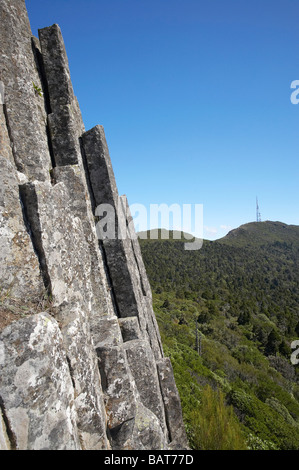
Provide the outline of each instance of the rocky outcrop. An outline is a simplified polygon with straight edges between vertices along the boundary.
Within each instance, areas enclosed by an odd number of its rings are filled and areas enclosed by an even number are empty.
[[[164,357],[159,331],[153,310],[151,292],[126,196],[119,196],[103,128],[99,126],[85,132],[78,103],[73,90],[65,48],[59,26],[55,25],[39,30],[39,39],[32,37],[24,0],[0,0],[1,32],[0,79],[5,89],[4,105],[0,105],[0,242],[0,449],[37,450],[95,450],[114,449],[123,450],[184,449],[188,446],[182,418],[180,402],[169,358]],[[103,229],[103,206],[112,210],[114,238]]]

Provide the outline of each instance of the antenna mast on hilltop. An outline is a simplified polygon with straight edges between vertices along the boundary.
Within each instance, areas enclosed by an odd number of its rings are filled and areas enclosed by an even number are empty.
[[[259,210],[258,198],[256,196],[256,220],[257,222],[261,222],[261,214]]]

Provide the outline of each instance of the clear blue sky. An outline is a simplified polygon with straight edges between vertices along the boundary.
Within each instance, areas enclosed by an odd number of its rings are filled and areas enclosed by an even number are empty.
[[[231,228],[255,220],[255,197],[259,197],[262,220],[277,220],[290,224],[299,224],[299,205],[298,188],[299,106],[291,103],[291,82],[299,79],[299,0],[42,0],[26,0],[33,34],[37,36],[37,29],[56,23],[61,27],[66,46],[74,89],[79,101],[86,129],[100,123],[104,127],[120,194],[126,193],[130,204],[200,204],[204,205],[204,237],[210,239],[221,238]]]

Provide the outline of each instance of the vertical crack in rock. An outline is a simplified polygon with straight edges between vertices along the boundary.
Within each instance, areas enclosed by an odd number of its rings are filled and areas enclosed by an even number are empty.
[[[99,356],[98,361],[98,367],[100,375],[101,380],[101,384],[103,392],[106,393],[106,392],[108,388],[108,383],[107,378],[104,367],[102,361]]]
[[[72,367],[70,358],[66,355],[66,359],[69,369],[71,380],[73,386],[74,392],[75,397],[76,395],[76,389],[74,377],[74,372],[73,367]]]
[[[2,412],[2,416],[5,427],[5,429],[10,445],[11,450],[15,450],[17,449],[16,438],[10,426],[9,420],[7,416],[3,400],[1,396],[0,397],[0,412]]]
[[[15,153],[14,146],[13,138],[10,125],[9,120],[7,109],[7,106],[4,102],[3,107],[3,112],[5,119],[7,132],[9,137],[11,150],[14,160],[15,165],[18,171],[22,171],[22,169],[20,165],[18,165],[17,160]]]
[[[49,94],[44,64],[43,61],[43,57],[40,48],[39,40],[37,38],[33,37],[32,38],[32,49],[35,60],[36,65],[42,87],[44,100],[45,104],[45,108],[47,115],[52,113]]]
[[[113,303],[114,309],[115,312],[117,317],[120,318],[120,313],[118,305],[116,298],[115,288],[114,287],[110,270],[105,249],[103,244],[101,240],[98,240],[99,248],[102,254],[103,259],[104,263],[104,268],[109,287],[107,288],[110,290]]]
[[[106,430],[106,435],[110,445],[110,448],[113,449],[113,443],[111,433],[109,428],[107,425]]]
[[[48,121],[47,119],[46,131],[48,144],[48,145],[51,161],[52,165],[52,169],[56,167],[56,163],[53,148],[52,143],[49,126]],[[53,185],[53,179],[51,176],[51,182]],[[51,175],[51,172],[50,173]]]
[[[43,58],[40,48],[40,45],[38,39],[32,36],[32,48],[37,68],[42,86],[45,108],[47,116],[52,113],[50,100],[48,87]],[[52,168],[55,168],[56,164],[53,149],[50,133],[48,119],[47,117],[46,128],[46,132],[48,145],[52,166]]]
[[[158,363],[156,363],[157,372],[159,387],[160,393],[162,397],[164,406],[165,417],[165,421],[168,435],[168,439],[170,442],[173,440],[173,436],[174,437],[172,432],[171,425],[169,417],[169,409],[167,399],[167,397],[166,397],[162,386],[160,372]]]
[[[37,202],[37,198],[33,184],[28,183],[19,186],[20,198],[24,220],[25,225],[32,242],[32,245],[37,256],[39,261],[40,268],[44,283],[46,290],[47,288],[48,295],[52,295],[51,279],[48,270],[45,253],[43,247],[41,237],[42,231],[39,220],[37,216],[38,209]]]
[[[33,248],[31,239],[24,222],[24,217],[20,200],[19,189],[19,175],[15,167],[12,154],[10,147],[5,144],[9,141],[7,133],[1,125],[1,135],[4,138],[3,153],[0,157],[0,240],[1,247],[0,254],[0,270],[1,286],[2,292],[8,291],[10,299],[25,299],[28,303],[36,301],[44,287],[41,276],[38,258]],[[3,125],[3,113],[0,117]]]
[[[80,137],[79,142],[80,142],[80,146],[82,161],[88,194],[90,199],[92,213],[94,217],[94,222],[96,218],[95,216],[96,206],[96,199],[93,191],[93,187],[91,183],[90,175],[87,161],[84,148],[82,137]],[[113,304],[114,310],[117,316],[120,317],[120,314],[116,300],[116,297],[109,267],[105,250],[102,241],[97,238],[97,242],[100,251],[102,256],[104,269],[106,278],[107,279],[108,289],[111,293],[111,299]],[[95,229],[96,237],[97,237],[97,232]]]
[[[92,211],[93,215],[95,215],[96,205],[96,199],[93,190],[93,185],[92,187],[89,171],[83,143],[82,136],[80,136],[79,141],[82,160],[86,181],[88,191],[90,199]]]

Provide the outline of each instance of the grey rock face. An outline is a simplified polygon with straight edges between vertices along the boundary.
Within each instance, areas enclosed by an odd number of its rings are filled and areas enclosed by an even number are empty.
[[[74,404],[74,391],[62,343],[62,337],[57,323],[46,314],[42,313],[9,325],[0,335],[0,391],[2,414],[4,414],[9,427],[11,442],[11,447],[21,450],[40,450],[44,449],[59,450],[75,450],[81,448],[76,426],[76,414]]]
[[[91,296],[90,285],[90,264],[89,251],[87,247],[81,222],[78,218],[72,216],[70,208],[69,195],[63,183],[59,183],[53,187],[48,183],[33,182],[21,186],[21,192],[26,208],[26,215],[31,227],[43,272],[53,297],[53,304],[57,307],[64,304],[71,305],[78,304],[90,309]]]
[[[56,166],[52,172],[56,183],[63,182],[69,193],[72,213],[81,220],[86,240],[89,248],[91,265],[90,278],[92,290],[91,302],[94,317],[110,314],[114,311],[111,289],[105,268],[102,252],[97,241],[92,210],[81,152],[79,139],[84,131],[84,126],[78,103],[73,90],[68,61],[62,36],[59,26],[55,25],[38,30],[47,85],[47,91],[50,103],[51,113],[48,117],[49,131],[54,161]]]
[[[75,99],[73,88],[70,75],[68,60],[60,28],[57,24],[38,30],[39,36],[47,85],[50,101],[51,111],[56,112],[64,106],[72,103]],[[84,129],[82,124],[82,126],[82,132]]]
[[[12,153],[12,145],[13,145],[10,139],[8,131],[7,126],[6,118],[4,110],[4,106],[0,104],[0,153],[2,157],[10,161],[10,163],[14,166],[15,163],[13,154]]]
[[[109,347],[118,346],[122,345],[122,336],[117,317],[115,316],[109,316],[98,318],[91,316],[90,322],[94,345],[96,349],[108,346]]]
[[[183,420],[179,395],[175,384],[172,366],[169,358],[165,358],[158,362],[157,367],[162,394],[165,410],[167,423],[170,435],[170,439],[172,443],[172,449],[175,449],[177,445],[179,450],[183,448],[183,447],[188,448],[188,443],[186,434],[183,426],[182,425]]]
[[[153,412],[152,412],[141,403],[139,403],[137,407],[135,418],[125,422],[119,427],[112,430],[111,434],[115,450],[167,450],[167,441],[161,427],[160,421]]]
[[[74,165],[79,163],[79,143],[76,134],[74,114],[75,111],[69,103],[69,105],[61,106],[59,113],[53,113],[48,116],[49,129],[51,138],[53,152],[56,165],[60,166],[67,165]]]
[[[0,290],[17,298],[26,308],[30,302],[47,292],[52,317],[36,306],[32,315],[9,324],[0,334],[0,449],[98,450],[107,449],[185,449],[185,437],[179,400],[173,377],[170,361],[165,360],[158,327],[152,306],[152,296],[126,196],[119,197],[103,127],[97,126],[86,133],[72,85],[67,57],[60,29],[56,24],[39,31],[39,40],[32,38],[24,0],[0,0],[0,78],[5,84],[5,105],[0,107]],[[115,237],[111,239],[105,235],[98,240],[100,232],[96,207],[104,203],[114,208]]]
[[[137,317],[129,317],[125,318],[120,318],[119,320],[119,324],[124,342],[125,342],[137,339],[142,339],[142,335]]]
[[[19,189],[17,172],[11,161],[0,156],[0,242],[1,246],[0,255],[0,264],[1,294],[8,297],[19,298],[27,297],[27,300],[36,300],[43,294],[43,284],[40,272],[38,259],[34,251],[31,240],[24,223],[19,193]]]
[[[22,186],[22,193],[27,210],[27,215],[30,225],[35,236],[35,242],[44,272],[44,277],[48,280],[53,299],[53,305],[59,312],[58,317],[62,333],[64,347],[69,361],[76,394],[75,404],[78,418],[77,426],[84,448],[95,449],[102,449],[108,446],[105,430],[105,415],[101,390],[101,385],[94,348],[90,331],[89,320],[91,308],[91,295],[90,272],[91,268],[90,255],[81,222],[78,218],[72,216],[69,193],[63,183],[59,183],[52,187],[49,183],[29,183]]]
[[[107,204],[111,204],[117,211],[118,205],[118,192],[114,174],[110,158],[107,142],[106,140],[103,126],[97,126],[84,133],[82,137],[84,152],[87,164],[89,177],[96,206],[104,203]]]
[[[137,386],[142,404],[155,414],[160,421],[163,431],[167,431],[163,401],[160,392],[160,388],[155,359],[152,351],[147,342],[140,340],[125,342],[124,347],[126,351],[128,362]]]
[[[39,35],[44,69],[46,78],[47,92],[49,99],[51,111],[48,117],[49,128],[52,146],[56,166],[80,164],[81,160],[81,155],[79,142],[79,138],[84,131],[84,126],[78,103],[73,90],[70,74],[69,66],[61,31],[58,25],[54,24],[55,25],[45,28],[39,30]]]
[[[111,290],[111,286],[108,279],[102,252],[98,244],[92,211],[87,189],[82,172],[82,168],[78,165],[55,167],[53,173],[54,178],[57,183],[63,183],[71,196],[69,199],[70,203],[70,209],[72,214],[80,219],[90,254],[90,280],[92,292],[91,301],[91,309],[94,322],[98,321],[100,317],[114,314],[114,308]]]
[[[98,450],[109,449],[110,445],[106,433],[106,415],[101,380],[89,323],[89,313],[78,307],[69,308],[66,306],[61,308],[58,317],[59,322],[63,339],[63,343],[66,354],[74,388],[75,398],[74,402],[77,416],[77,428],[83,450]]]
[[[97,347],[97,352],[99,359],[99,366],[101,373],[103,390],[105,397],[106,412],[108,420],[107,423],[110,430],[135,417],[137,403],[139,398],[137,390],[127,362],[126,353],[122,347],[113,346]]]
[[[13,153],[18,170],[27,175],[29,179],[49,180],[49,170],[51,166],[51,160],[48,145],[46,129],[46,116],[44,98],[37,94],[35,87],[42,89],[42,85],[32,49],[32,35],[24,0],[2,0],[0,4],[0,42],[1,46],[0,63],[0,79],[5,85],[5,107],[8,119],[11,138],[13,145]]]

